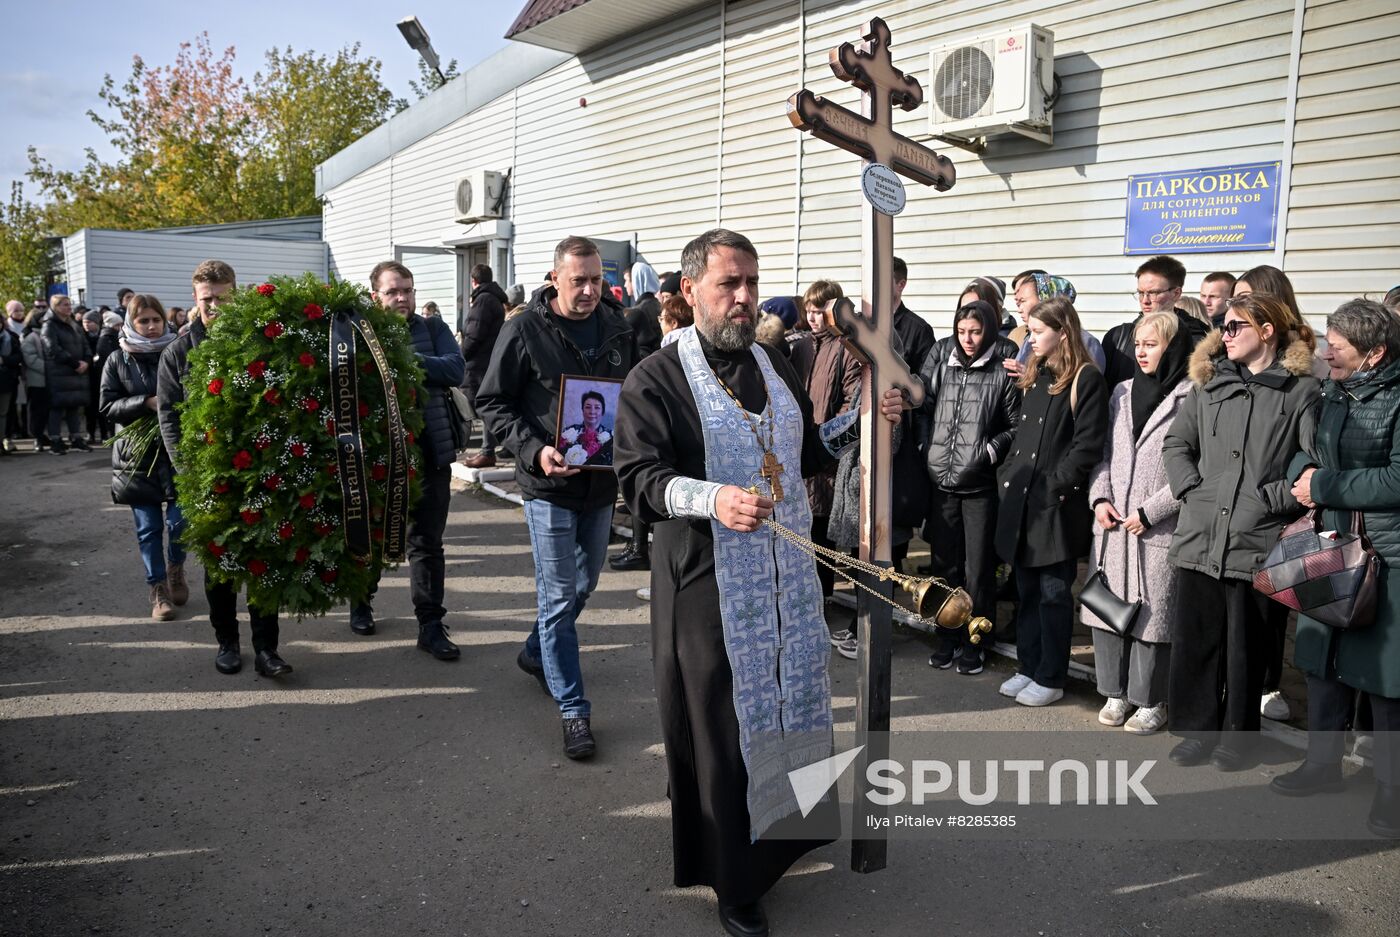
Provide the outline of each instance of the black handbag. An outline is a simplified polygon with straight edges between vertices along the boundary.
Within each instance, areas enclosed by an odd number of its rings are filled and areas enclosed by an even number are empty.
[[[1103,556],[1106,548],[1109,530],[1104,530],[1098,557],[1098,567],[1089,576],[1079,594],[1080,603],[1092,612],[1118,636],[1130,634],[1142,606],[1142,601],[1129,602],[1119,596],[1112,590],[1102,569]],[[1141,578],[1141,557],[1139,567],[1139,578]]]
[[[446,397],[449,426],[452,438],[454,449],[459,451],[467,448],[470,441],[470,427],[474,414],[465,394],[458,387],[450,387],[447,392]]]

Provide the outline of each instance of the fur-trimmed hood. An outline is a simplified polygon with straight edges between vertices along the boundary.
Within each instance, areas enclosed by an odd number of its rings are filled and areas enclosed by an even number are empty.
[[[1195,386],[1204,387],[1218,374],[1220,361],[1225,355],[1222,331],[1215,329],[1208,333],[1192,352],[1188,369],[1188,378]],[[1289,331],[1288,336],[1288,345],[1277,361],[1288,373],[1298,377],[1312,376],[1314,352],[1297,332]]]

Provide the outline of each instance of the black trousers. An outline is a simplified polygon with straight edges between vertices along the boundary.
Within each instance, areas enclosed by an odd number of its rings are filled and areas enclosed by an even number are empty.
[[[811,540],[816,544],[830,548],[834,548],[834,544],[827,535],[829,520],[829,516],[817,516],[813,515],[811,523]],[[823,598],[830,598],[833,592],[835,572],[828,567],[814,560]]]
[[[1279,690],[1282,676],[1290,609],[1277,602],[1269,601],[1266,616],[1268,627],[1268,638],[1270,642],[1265,660],[1265,666],[1262,687],[1263,694]]]
[[[443,546],[443,536],[450,507],[450,465],[438,466],[424,466],[421,479],[422,494],[413,511],[407,535],[407,551],[410,573],[410,595],[419,624],[441,622],[447,612],[443,604],[445,589],[445,564]],[[372,587],[366,601],[372,600],[378,585],[377,580]]]
[[[210,571],[206,570],[204,589],[210,612],[210,619],[219,644],[239,642],[239,630],[237,612],[238,593],[232,584],[212,579]],[[249,604],[248,608],[252,644],[255,652],[276,651],[278,646],[279,630],[279,621],[277,612],[264,613]]]
[[[49,439],[48,430],[48,420],[50,408],[50,394],[47,387],[28,387],[28,413],[30,434],[36,440],[43,443],[48,443]]]
[[[1018,664],[1018,673],[1030,677],[1038,685],[1049,688],[1064,688],[1067,678],[1074,619],[1073,585],[1077,574],[1077,560],[1072,559],[1039,567],[1016,565],[1014,571],[1020,597],[1016,627]]]
[[[1221,580],[1193,570],[1180,571],[1178,612],[1172,628],[1172,653],[1168,691],[1171,730],[1176,734],[1215,742],[1218,732],[1258,731],[1260,727],[1260,704],[1265,668],[1274,643],[1267,612],[1271,602],[1244,580]]]
[[[1355,705],[1357,692],[1354,688],[1339,681],[1308,675],[1307,679],[1308,697],[1308,739],[1307,760],[1316,764],[1328,765],[1341,764],[1345,749],[1345,733]],[[1375,777],[1378,782],[1390,785],[1400,784],[1400,699],[1368,695],[1374,726],[1373,764]]]
[[[994,621],[997,560],[994,543],[998,499],[995,491],[970,494],[949,493],[934,489],[929,513],[923,532],[924,539],[930,544],[932,574],[952,585],[964,588],[972,599],[973,614]],[[956,638],[959,645],[970,643],[966,628],[957,633],[941,631],[939,636],[949,640]]]

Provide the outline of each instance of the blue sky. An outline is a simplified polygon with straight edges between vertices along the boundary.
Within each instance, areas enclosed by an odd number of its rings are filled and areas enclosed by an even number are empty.
[[[0,66],[0,197],[8,198],[11,180],[22,179],[27,166],[26,147],[30,145],[62,168],[78,168],[87,146],[110,158],[103,135],[85,114],[90,109],[104,112],[98,93],[108,72],[120,85],[129,74],[132,56],[138,54],[152,67],[173,62],[180,43],[207,31],[216,52],[230,45],[236,47],[238,72],[249,80],[262,63],[264,51],[275,46],[329,53],[359,41],[362,52],[382,61],[381,76],[396,96],[414,100],[408,81],[417,77],[417,54],[405,43],[394,24],[404,16],[418,15],[444,64],[455,57],[463,71],[507,44],[502,37],[526,0],[399,0],[392,4],[362,0],[287,2],[240,0],[236,3],[192,3],[187,0],[128,0],[122,3],[63,0],[0,0],[0,18],[6,27],[5,60]],[[38,192],[26,181],[26,196],[37,200]]]

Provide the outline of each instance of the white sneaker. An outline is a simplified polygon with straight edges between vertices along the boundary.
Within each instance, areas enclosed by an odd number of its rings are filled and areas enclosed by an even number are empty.
[[[1291,708],[1287,699],[1279,690],[1264,694],[1261,700],[1261,716],[1276,721],[1288,721],[1292,715]]]
[[[1017,673],[1005,681],[999,688],[998,692],[1004,696],[1014,698],[1024,689],[1033,682],[1027,675]]]
[[[643,587],[636,590],[636,595],[639,600],[646,602],[651,602],[651,591],[650,587]]]
[[[1139,708],[1127,722],[1124,726],[1125,731],[1139,735],[1147,735],[1157,732],[1167,724],[1167,707],[1164,702],[1155,706]]]
[[[838,653],[845,658],[852,660],[856,660],[858,656],[858,641],[854,636],[840,641],[835,647]]]
[[[1057,701],[1063,697],[1064,693],[1063,689],[1057,688],[1050,688],[1039,685],[1032,680],[1014,697],[1017,703],[1025,706],[1036,707],[1046,706]]]
[[[1373,759],[1374,739],[1374,735],[1370,733],[1358,733],[1355,738],[1352,754],[1354,758],[1365,761],[1369,761]]]
[[[1112,727],[1122,726],[1127,718],[1132,706],[1126,699],[1109,697],[1097,716],[1100,724]]]
[[[855,638],[854,632],[849,629],[829,633],[829,639],[832,646],[838,646],[844,642]]]

